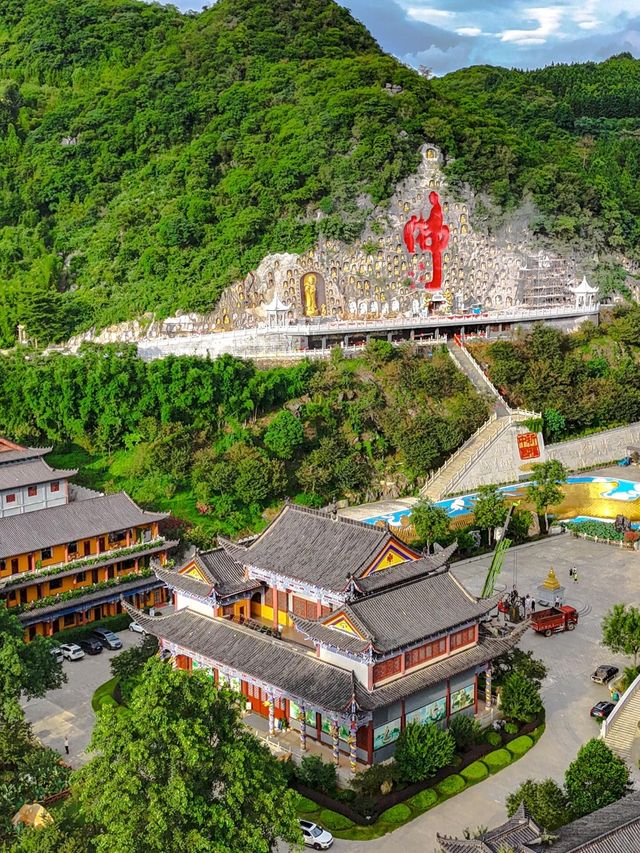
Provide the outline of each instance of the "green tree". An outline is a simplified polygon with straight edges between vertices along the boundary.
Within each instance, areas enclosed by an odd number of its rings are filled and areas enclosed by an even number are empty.
[[[142,678],[133,692],[127,713],[106,706],[98,715],[90,746],[95,755],[78,773],[72,792],[79,802],[82,817],[93,829],[97,853],[114,850],[149,853],[178,853],[185,850],[216,850],[243,853],[267,853],[275,849],[279,838],[292,843],[300,840],[294,806],[294,793],[287,788],[282,769],[269,752],[242,724],[236,693],[226,688],[216,688],[204,672],[188,673],[169,667],[154,657],[147,662]]]
[[[460,752],[465,752],[472,746],[479,741],[482,734],[482,729],[479,723],[473,717],[458,713],[452,719],[449,724],[448,730],[452,735],[456,745],[456,749]]]
[[[304,429],[301,421],[285,408],[277,414],[266,430],[264,437],[264,445],[281,459],[291,459],[304,440]]]
[[[132,691],[147,661],[158,652],[158,639],[150,634],[145,634],[141,643],[121,652],[110,660],[111,675],[119,679],[122,698],[126,703],[129,699]]]
[[[437,725],[411,722],[405,728],[398,739],[394,756],[402,779],[409,784],[421,781],[434,775],[438,770],[452,763],[455,753],[455,740],[450,731],[440,729]]]
[[[565,788],[574,818],[582,817],[616,801],[625,795],[630,790],[630,776],[628,768],[624,761],[616,755],[602,739],[594,738],[581,747],[576,758],[569,766],[565,774]]]
[[[529,779],[523,782],[506,800],[507,813],[509,817],[514,815],[520,803],[524,802],[528,810],[536,822],[545,830],[552,831],[568,823],[572,818],[567,796],[563,789],[552,779],[537,781]]]
[[[560,412],[555,409],[550,408],[543,411],[543,426],[545,439],[551,442],[558,441],[562,438],[565,433],[566,425],[566,419]]]
[[[450,520],[446,512],[442,507],[438,507],[428,500],[423,500],[412,508],[411,519],[418,537],[426,545],[428,554],[432,544],[441,539],[446,539],[450,532]]]
[[[523,723],[529,722],[541,715],[544,710],[537,683],[517,671],[506,677],[501,692],[501,707],[505,717]]]
[[[494,528],[504,525],[508,511],[504,498],[495,485],[484,485],[479,488],[477,497],[474,507],[474,516],[476,524],[483,529],[487,529],[489,546],[493,541]]]
[[[513,543],[518,544],[525,542],[528,538],[533,518],[533,514],[528,510],[514,509],[510,518],[507,530],[507,536]]]
[[[640,650],[640,610],[632,605],[616,604],[605,614],[602,624],[602,643],[614,653],[626,654],[633,658],[633,667],[637,667]]]
[[[496,658],[493,663],[494,677],[495,684],[502,684],[512,673],[517,673],[534,683],[539,690],[542,683],[548,672],[547,667],[543,661],[533,657],[533,651],[525,651],[516,646]]]
[[[11,613],[4,602],[0,602],[0,726],[22,721],[23,717],[20,701],[22,697],[30,699],[43,697],[48,690],[58,688],[67,681],[61,666],[50,653],[53,642],[38,636],[29,643],[24,643],[24,630],[17,616]]]
[[[559,484],[566,483],[568,472],[564,465],[556,460],[550,460],[546,462],[534,464],[532,470],[533,480],[527,487],[527,498],[533,502],[539,516],[544,514],[545,522],[545,530],[548,531],[548,517],[547,513],[548,507],[560,503],[565,494]]]
[[[337,784],[337,778],[336,765],[331,762],[324,762],[321,756],[313,755],[304,756],[295,771],[295,776],[300,782],[308,787],[330,795],[335,795]]]

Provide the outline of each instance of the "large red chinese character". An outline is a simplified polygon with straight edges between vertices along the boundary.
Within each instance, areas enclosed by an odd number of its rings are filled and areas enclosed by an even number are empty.
[[[442,254],[448,245],[450,229],[443,221],[442,209],[437,192],[432,191],[428,197],[432,207],[427,220],[421,215],[419,219],[414,213],[404,227],[404,242],[410,254],[415,253],[416,231],[418,245],[421,250],[430,252],[432,256],[432,280],[424,286],[428,289],[439,290],[442,285]]]

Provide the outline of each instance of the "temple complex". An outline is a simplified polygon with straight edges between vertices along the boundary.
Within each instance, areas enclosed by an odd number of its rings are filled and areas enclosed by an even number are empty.
[[[332,748],[336,763],[341,753],[349,755],[353,771],[357,762],[371,764],[390,758],[402,729],[411,721],[446,723],[453,715],[478,713],[480,698],[477,679],[484,674],[488,702],[491,690],[491,661],[514,645],[522,631],[496,640],[483,630],[482,620],[497,605],[497,599],[479,600],[465,589],[448,566],[455,545],[429,556],[414,551],[387,529],[287,503],[263,534],[237,543],[220,540],[218,549],[197,553],[179,569],[156,568],[155,575],[172,590],[175,613],[155,619],[126,608],[173,656],[177,667],[188,670],[204,668],[217,683],[228,683],[243,695],[247,709],[267,718],[270,733],[284,726],[298,731],[303,751],[309,737]]]
[[[167,592],[151,570],[151,559],[165,564],[168,550],[179,543],[164,540],[157,525],[167,515],[142,511],[124,492],[106,495],[76,486],[69,481],[76,471],[53,469],[42,459],[52,448],[26,448],[0,438],[0,597],[10,609],[19,614],[27,640],[39,635],[51,636],[59,631],[122,612],[121,596],[142,607],[163,602]]]

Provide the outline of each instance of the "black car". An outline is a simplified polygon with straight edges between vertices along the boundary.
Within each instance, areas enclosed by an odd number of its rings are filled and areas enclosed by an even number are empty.
[[[95,629],[92,633],[92,638],[95,638],[101,645],[103,647],[110,650],[118,650],[122,648],[122,642],[118,636],[112,632],[106,629]]]
[[[89,655],[94,655],[98,654],[102,652],[102,646],[100,642],[96,639],[92,638],[86,638],[88,639],[79,640],[78,644],[83,651]]]
[[[612,665],[600,665],[591,676],[591,680],[596,683],[605,684],[615,677],[619,672],[619,668]]]
[[[590,709],[590,716],[602,720],[607,718],[611,713],[615,707],[614,703],[606,701],[600,701]]]

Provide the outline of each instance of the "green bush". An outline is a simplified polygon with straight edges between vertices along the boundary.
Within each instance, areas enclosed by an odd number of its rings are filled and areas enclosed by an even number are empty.
[[[400,824],[410,819],[411,815],[411,809],[403,803],[400,803],[383,812],[380,817],[380,821],[386,823],[393,823]]]
[[[353,788],[362,795],[378,796],[381,792],[381,786],[386,783],[391,785],[390,791],[400,779],[399,766],[393,761],[388,763],[374,765],[364,771],[357,773],[353,781]]]
[[[501,748],[485,755],[482,760],[487,766],[490,772],[494,773],[506,767],[511,761],[511,755],[508,750]]]
[[[53,635],[54,642],[58,644],[76,642],[81,639],[86,639],[90,635],[92,631],[98,628],[106,629],[115,632],[127,629],[132,619],[128,614],[124,613],[113,617],[109,617],[91,622],[81,626],[60,631]]]
[[[402,779],[408,783],[419,782],[433,775],[439,770],[452,762],[455,752],[455,742],[450,732],[439,728],[432,724],[412,723],[408,724],[398,739],[395,754],[395,760],[398,766]]]
[[[298,794],[295,801],[295,805],[296,811],[302,814],[307,814],[316,811],[319,807],[317,803],[306,797],[300,794]]]
[[[502,737],[500,733],[496,731],[492,730],[488,730],[485,735],[485,739],[487,743],[493,746],[497,747],[501,746],[502,742]]]
[[[438,799],[438,794],[433,788],[429,788],[420,792],[409,799],[408,802],[411,807],[418,811],[425,811],[437,803]]]
[[[331,831],[339,831],[348,829],[354,826],[354,822],[345,816],[328,809],[323,809],[320,813],[320,824]]]
[[[510,735],[518,733],[520,727],[517,723],[513,722],[507,722],[504,727],[505,733]]]
[[[541,714],[544,710],[537,682],[518,672],[514,672],[507,677],[502,688],[501,699],[502,710],[506,718],[519,722],[529,722]]]
[[[475,761],[462,770],[460,774],[469,784],[478,782],[484,779],[489,775],[489,771],[486,765],[481,761]]]
[[[506,745],[507,750],[515,756],[519,757],[525,754],[534,744],[533,739],[526,734],[515,739]]]
[[[473,745],[479,741],[481,734],[481,729],[479,724],[473,717],[459,713],[451,719],[448,728],[455,741],[456,747],[460,752],[466,752]]]
[[[466,786],[465,778],[458,774],[453,774],[446,778],[436,786],[438,793],[444,798],[449,797],[461,792]]]
[[[92,708],[95,712],[99,711],[105,704],[114,705],[118,705],[113,696],[118,680],[117,678],[111,678],[111,679],[99,686],[94,693],[91,700]]]
[[[538,740],[539,740],[544,732],[546,727],[544,723],[543,723],[531,732],[530,735],[536,744]]]
[[[296,775],[300,783],[315,790],[328,794],[334,794],[337,786],[336,768],[335,764],[328,762],[324,762],[321,757],[314,755],[304,756],[296,772]]]

